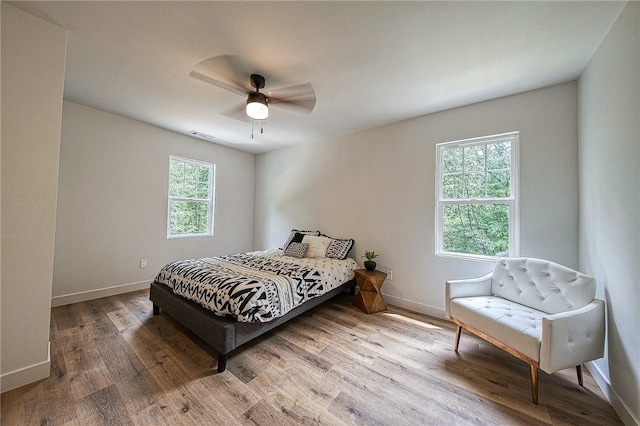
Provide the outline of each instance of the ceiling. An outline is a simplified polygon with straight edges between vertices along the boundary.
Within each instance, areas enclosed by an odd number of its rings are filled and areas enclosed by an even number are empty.
[[[288,146],[319,141],[435,112],[577,79],[624,7],[626,2],[396,2],[185,2],[125,2],[38,1],[8,3],[68,30],[67,58],[64,96],[67,100],[183,133],[195,130],[214,136],[214,142],[254,153],[261,153]],[[221,55],[237,55],[266,77],[266,90],[310,82],[316,91],[317,103],[309,115],[273,107],[261,135],[257,121],[252,140],[252,122],[229,117],[230,112],[241,107],[247,99],[188,76],[193,67],[202,60]]]

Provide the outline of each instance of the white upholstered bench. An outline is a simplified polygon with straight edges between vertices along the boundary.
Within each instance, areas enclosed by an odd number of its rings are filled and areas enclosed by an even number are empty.
[[[604,302],[595,298],[595,280],[591,277],[553,262],[532,258],[511,258],[497,260],[493,272],[483,277],[465,280],[454,280],[446,282],[446,316],[458,325],[454,350],[458,351],[461,328],[466,329],[529,364],[533,403],[538,403],[538,367],[549,374],[575,365],[579,382],[582,386],[582,363],[603,357],[605,331]]]

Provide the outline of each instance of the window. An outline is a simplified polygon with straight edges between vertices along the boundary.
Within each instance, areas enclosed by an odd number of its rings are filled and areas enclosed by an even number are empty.
[[[167,238],[199,236],[209,236],[213,234],[214,186],[215,165],[199,161],[170,156],[168,202]]]
[[[518,255],[518,219],[517,172],[518,132],[445,143],[437,144],[436,189],[436,255],[467,258],[512,257]]]

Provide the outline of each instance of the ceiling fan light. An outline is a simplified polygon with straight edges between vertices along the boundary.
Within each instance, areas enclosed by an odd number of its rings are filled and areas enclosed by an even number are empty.
[[[265,95],[256,91],[255,93],[250,93],[248,99],[247,98],[246,112],[249,117],[253,119],[260,120],[268,119],[269,113],[267,102],[267,99]]]

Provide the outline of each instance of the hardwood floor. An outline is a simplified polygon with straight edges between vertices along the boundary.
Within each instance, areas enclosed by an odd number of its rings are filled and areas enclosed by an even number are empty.
[[[500,424],[605,425],[622,424],[587,371],[583,387],[578,386],[574,368],[551,375],[541,372],[539,380],[540,404],[530,403],[529,366],[470,334],[463,334],[458,355],[453,351],[455,331],[450,323],[390,306],[389,311],[368,316],[352,306],[352,296],[344,294],[231,353],[225,373],[216,374],[215,352],[164,314],[153,317],[147,290],[52,309],[51,330],[51,377],[1,395],[1,425],[273,425],[298,424],[347,425]]]

